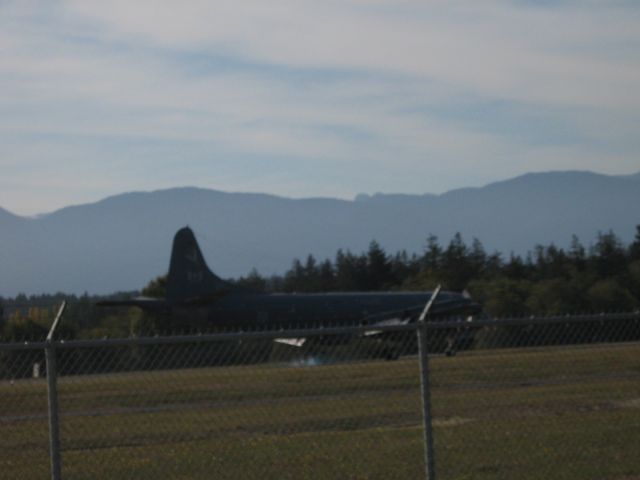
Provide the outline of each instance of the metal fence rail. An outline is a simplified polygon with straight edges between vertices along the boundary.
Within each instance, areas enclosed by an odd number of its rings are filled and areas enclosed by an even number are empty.
[[[640,475],[637,447],[640,427],[640,313],[618,315],[467,321],[428,322],[419,336],[420,324],[377,328],[359,327],[101,340],[52,341],[0,345],[0,470],[2,478],[262,478],[436,478],[512,478],[625,479]],[[55,414],[59,419],[59,445],[55,436]],[[49,352],[48,377],[45,373],[45,350]],[[290,344],[305,338],[301,348]]]

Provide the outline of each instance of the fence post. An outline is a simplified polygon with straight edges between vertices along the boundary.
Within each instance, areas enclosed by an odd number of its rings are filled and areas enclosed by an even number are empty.
[[[48,414],[49,422],[50,460],[51,464],[51,476],[52,480],[61,480],[61,463],[58,416],[59,412],[58,405],[57,378],[57,371],[55,345],[53,338],[54,333],[66,306],[66,302],[63,302],[47,336],[45,351],[47,382]]]
[[[428,362],[427,329],[426,319],[430,309],[440,291],[440,285],[437,286],[419,318],[416,329],[418,340],[420,367],[421,391],[425,456],[426,480],[436,480],[435,466],[431,406],[430,386],[429,367]]]
[[[58,405],[57,382],[57,375],[56,356],[54,344],[51,340],[48,340],[45,350],[46,364],[48,405],[49,433],[51,470],[51,476],[52,480],[60,480],[61,476],[60,441],[59,440]]]

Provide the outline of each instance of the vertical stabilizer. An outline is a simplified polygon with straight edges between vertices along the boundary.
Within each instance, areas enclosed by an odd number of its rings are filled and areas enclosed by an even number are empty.
[[[167,284],[167,300],[179,302],[203,300],[212,298],[227,291],[234,290],[233,286],[216,276],[207,266],[192,230],[188,227],[184,227],[177,232],[174,238]]]

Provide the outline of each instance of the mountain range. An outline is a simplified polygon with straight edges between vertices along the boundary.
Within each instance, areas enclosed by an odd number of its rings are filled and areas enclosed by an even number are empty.
[[[410,253],[421,253],[430,234],[435,234],[445,246],[457,231],[469,244],[474,236],[491,252],[524,254],[538,244],[567,247],[574,233],[587,246],[594,241],[598,232],[612,230],[626,243],[632,241],[636,225],[640,223],[640,175],[610,176],[588,172],[570,171],[528,174],[482,187],[453,190],[440,195],[360,194],[353,200],[322,198],[293,199],[264,194],[224,192],[191,187],[119,194],[94,203],[68,207],[32,218],[20,217],[0,208],[0,296],[14,296],[19,293],[104,293],[140,289],[151,279],[167,271],[173,233],[187,224],[194,230],[210,267],[222,277],[238,277],[255,268],[262,274],[283,273],[295,258],[304,259],[310,252],[318,259],[333,258],[339,248],[361,253],[375,238],[389,254],[405,248]]]

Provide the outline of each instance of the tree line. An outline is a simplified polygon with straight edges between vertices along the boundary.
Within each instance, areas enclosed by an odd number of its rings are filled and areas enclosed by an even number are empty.
[[[282,275],[264,276],[254,269],[246,276],[230,280],[235,284],[263,292],[315,292],[409,290],[430,290],[440,283],[445,289],[457,291],[466,290],[483,305],[486,312],[497,317],[527,315],[628,311],[640,308],[640,224],[632,243],[626,245],[611,231],[598,233],[591,246],[584,246],[575,235],[566,250],[552,244],[545,246],[539,245],[523,256],[511,254],[506,258],[499,252],[488,253],[476,237],[468,245],[459,233],[443,244],[433,235],[428,236],[421,254],[402,251],[391,254],[386,252],[377,241],[372,241],[367,251],[356,253],[346,250],[338,250],[333,259],[318,260],[310,253],[304,260],[294,259],[290,268]],[[43,339],[55,315],[55,306],[66,299],[69,305],[59,335],[65,338],[88,338],[121,337],[165,333],[161,320],[135,309],[120,310],[96,308],[94,303],[103,299],[123,299],[139,294],[158,297],[164,296],[165,275],[152,280],[141,292],[122,292],[107,296],[51,294],[0,299],[0,330],[3,341],[24,340],[38,340]]]
[[[371,242],[367,251],[357,254],[339,249],[334,259],[319,261],[311,254],[303,261],[295,259],[285,275],[264,277],[254,270],[247,276],[235,280],[237,284],[262,291],[287,292],[378,291],[387,290],[430,290],[440,283],[446,290],[461,291],[466,290],[493,316],[562,314],[567,313],[626,311],[640,307],[640,224],[633,242],[627,246],[611,231],[598,233],[592,245],[586,248],[575,235],[568,249],[564,249],[551,244],[547,246],[538,245],[524,256],[512,254],[506,259],[499,252],[487,253],[480,240],[474,238],[469,246],[458,232],[447,244],[441,244],[435,235],[428,236],[423,253],[410,255],[405,251],[389,254],[375,241]]]

